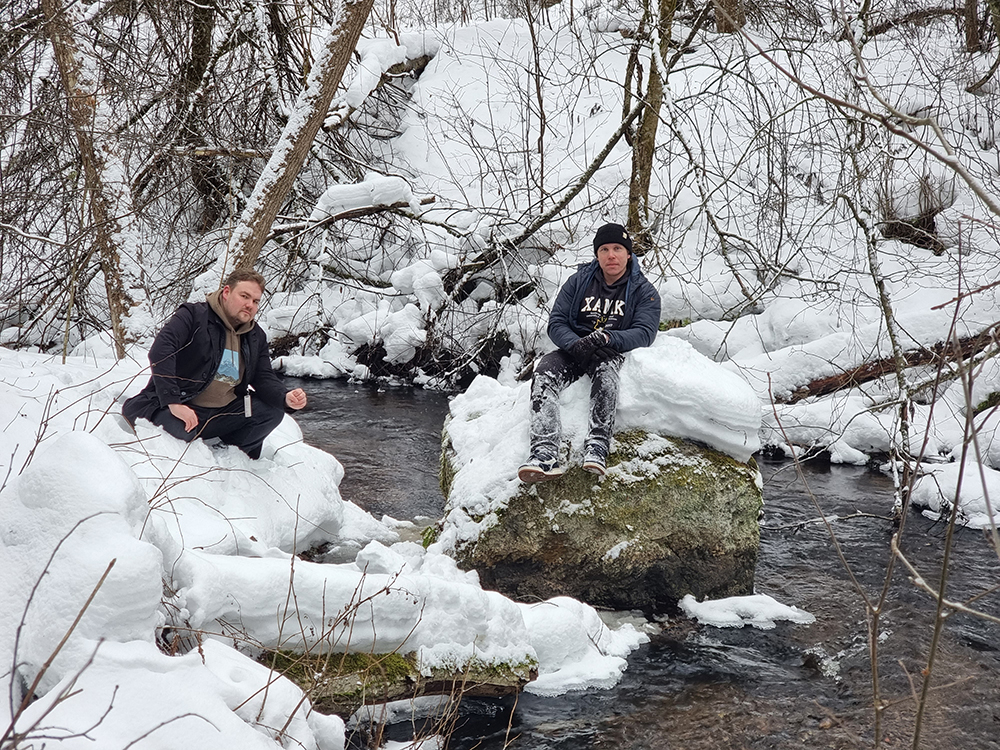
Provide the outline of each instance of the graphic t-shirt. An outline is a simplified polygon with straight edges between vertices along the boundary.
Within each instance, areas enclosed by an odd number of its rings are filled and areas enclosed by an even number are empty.
[[[235,350],[227,348],[223,353],[216,375],[214,379],[234,387],[240,381],[239,352]]]
[[[605,281],[602,273],[597,272],[592,280],[583,298],[580,309],[577,314],[577,324],[588,331],[597,330],[612,330],[620,326],[624,311],[627,282],[627,274],[612,285],[608,285]]]
[[[226,348],[223,353],[214,378],[199,395],[193,399],[193,403],[200,406],[212,408],[219,408],[230,403],[236,398],[235,389],[241,379],[239,346],[241,338],[231,330],[227,330]]]

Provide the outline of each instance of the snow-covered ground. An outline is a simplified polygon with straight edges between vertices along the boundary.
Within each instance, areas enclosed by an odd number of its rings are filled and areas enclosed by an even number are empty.
[[[293,740],[311,748],[342,748],[344,722],[311,711],[300,690],[251,658],[263,648],[416,653],[423,667],[537,661],[539,678],[526,689],[541,695],[616,684],[631,652],[648,637],[630,622],[610,629],[590,606],[563,597],[528,606],[480,588],[476,573],[460,571],[451,558],[398,539],[399,521],[373,518],[338,494],[343,469],[334,457],[307,445],[290,416],[267,440],[261,460],[251,461],[235,448],[210,448],[199,440],[187,445],[140,421],[133,436],[114,418],[123,394],[138,390],[145,380],[135,361],[115,362],[97,347],[68,360],[0,349],[0,452],[8,469],[0,499],[0,597],[6,603],[0,621],[0,663],[17,665],[2,676],[14,703],[5,702],[0,724],[6,726],[29,686],[41,697],[18,716],[16,731],[48,736],[64,747],[114,747],[138,740],[133,747],[275,747]],[[293,553],[323,542],[356,559],[348,564],[319,564],[298,559]],[[196,634],[199,646],[185,654],[166,655],[155,640],[162,627],[189,643]],[[464,397],[467,404],[485,406],[494,394],[474,389]],[[666,345],[716,368],[681,342]],[[735,600],[716,606],[743,611],[748,606]],[[637,408],[641,396],[632,394],[623,401]],[[727,441],[731,430],[715,428]]]
[[[261,461],[251,461],[234,448],[213,449],[198,440],[188,446],[141,422],[136,436],[125,432],[112,416],[123,388],[137,389],[137,367],[94,358],[72,359],[66,366],[51,358],[0,350],[0,416],[5,426],[0,449],[10,470],[0,500],[0,597],[6,603],[0,622],[0,661],[18,666],[2,680],[13,687],[13,708],[6,699],[0,722],[5,726],[27,687],[39,676],[38,700],[19,718],[16,730],[60,739],[60,747],[120,747],[147,734],[140,747],[275,747],[278,734],[287,734],[305,747],[342,748],[343,722],[311,712],[298,689],[249,658],[259,647],[417,653],[420,665],[461,667],[474,658],[486,664],[539,662],[539,689],[551,692],[614,683],[626,665],[624,657],[646,637],[630,625],[609,631],[589,607],[569,600],[523,606],[479,587],[476,574],[460,571],[451,559],[398,539],[393,528],[341,498],[337,488],[344,471],[334,457],[305,445],[291,417],[268,440]],[[293,555],[321,541],[358,553],[354,563],[339,565],[309,563]],[[166,625],[182,636],[197,632],[201,647],[183,656],[167,656],[156,647],[156,631]]]
[[[373,518],[337,492],[344,471],[334,457],[305,444],[290,416],[267,441],[261,461],[251,461],[236,449],[182,443],[141,422],[133,436],[115,418],[122,396],[140,389],[145,377],[134,359],[116,363],[98,343],[63,363],[57,358],[0,349],[0,450],[9,468],[0,498],[0,593],[7,605],[0,621],[0,658],[17,668],[3,677],[12,688],[11,716],[30,684],[41,697],[19,716],[16,730],[50,734],[68,747],[140,741],[137,747],[226,746],[274,747],[286,734],[307,747],[341,748],[345,729],[340,719],[311,712],[299,689],[250,658],[261,648],[415,652],[423,666],[537,661],[540,678],[526,689],[544,695],[615,684],[627,665],[627,655],[648,637],[631,624],[609,629],[589,606],[563,598],[528,606],[480,589],[476,573],[459,571],[450,557],[397,538],[398,520]],[[619,425],[695,438],[744,459],[757,448],[762,406],[748,381],[674,337],[662,334],[654,347],[636,353],[624,369]],[[517,462],[526,448],[526,384],[480,378],[452,403],[453,436],[460,465],[490,469],[458,473],[466,492],[498,497],[513,486]],[[686,600],[682,609],[705,624],[771,626],[776,618],[809,623],[809,614],[761,596],[702,603]],[[984,471],[990,483],[996,471],[969,461],[962,498],[968,522],[983,523],[988,494],[969,490]],[[585,428],[587,389],[578,383],[563,395],[566,435],[579,443]],[[165,626],[176,635],[198,634],[198,649],[170,657],[157,648],[156,633]],[[317,564],[293,555],[322,542],[355,560],[345,564]],[[954,465],[938,469],[935,482],[955,496]]]

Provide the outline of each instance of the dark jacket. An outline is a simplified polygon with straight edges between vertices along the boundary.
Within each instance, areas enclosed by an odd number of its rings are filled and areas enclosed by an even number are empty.
[[[158,410],[174,403],[186,403],[196,397],[215,377],[226,343],[226,330],[222,321],[206,302],[182,304],[157,334],[149,353],[152,374],[148,384],[139,394],[127,400],[123,407],[123,415],[132,422],[138,417],[148,418]],[[243,365],[243,376],[236,388],[236,396],[241,397],[246,394],[248,385],[252,386],[257,396],[272,406],[284,409],[286,388],[271,367],[266,336],[260,327],[254,323],[253,328],[241,336],[241,361]]]
[[[610,337],[610,345],[616,350],[623,353],[636,348],[650,346],[655,339],[659,327],[661,307],[660,295],[642,273],[637,257],[633,255],[630,259],[627,274],[627,285],[624,314],[618,328],[606,331]],[[595,274],[601,273],[599,262],[595,259],[588,263],[582,264],[560,289],[550,315],[547,332],[551,340],[561,349],[565,350],[580,338],[591,332],[578,325],[576,318],[587,290]]]

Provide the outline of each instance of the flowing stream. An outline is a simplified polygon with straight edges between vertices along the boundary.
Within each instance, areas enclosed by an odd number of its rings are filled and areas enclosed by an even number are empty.
[[[876,606],[884,588],[892,533],[892,481],[886,474],[864,468],[807,463],[800,474],[792,462],[763,462],[765,504],[755,585],[758,592],[811,612],[817,619],[811,626],[780,623],[774,630],[705,628],[683,617],[667,620],[649,643],[633,653],[618,686],[545,698],[523,694],[514,702],[466,701],[450,737],[450,749],[579,750],[602,748],[621,750],[777,748],[874,748],[873,680],[866,623],[871,621],[864,599]],[[437,481],[441,429],[449,398],[443,394],[408,388],[378,388],[335,381],[307,381],[311,407],[297,417],[308,442],[334,454],[346,468],[341,494],[374,514],[429,522],[441,516],[443,501]],[[931,673],[931,688],[920,721],[920,747],[945,750],[1000,748],[1000,624],[959,612],[943,621]],[[883,706],[882,748],[913,748],[917,711],[935,623],[935,601],[912,583],[910,574],[897,561],[878,619],[878,685]],[[965,603],[1000,618],[1000,560],[986,533],[959,528],[954,534],[945,596]],[[909,511],[904,524],[900,548],[930,586],[939,586],[948,525]],[[850,517],[831,522],[843,562],[821,517]],[[411,726],[391,727],[392,739],[409,739]]]

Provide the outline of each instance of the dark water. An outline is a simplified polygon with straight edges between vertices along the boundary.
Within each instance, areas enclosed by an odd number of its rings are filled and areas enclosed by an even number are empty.
[[[800,476],[791,462],[763,463],[765,510],[756,580],[756,591],[812,612],[818,620],[809,626],[780,623],[774,630],[701,628],[685,618],[671,619],[653,640],[630,656],[628,669],[617,687],[549,698],[521,695],[515,705],[468,702],[448,745],[457,749],[567,750],[609,748],[640,750],[723,748],[874,748],[873,678],[868,644],[866,598],[876,605],[883,590],[890,556],[892,483],[884,474],[862,468],[808,464]],[[336,382],[308,383],[312,408],[298,419],[308,441],[337,455],[347,470],[341,494],[374,513],[406,518],[439,516],[444,501],[436,485],[440,430],[447,407],[446,395],[410,389],[375,389]],[[944,622],[931,675],[932,687],[920,726],[920,748],[963,749],[1000,748],[1000,624],[958,612]],[[905,568],[897,564],[879,614],[878,685],[884,710],[881,748],[914,747],[916,702],[927,666],[935,612],[934,600],[913,585]],[[955,532],[946,595],[1000,618],[1000,560],[981,531],[961,529]],[[947,527],[911,510],[905,521],[900,548],[929,584],[938,586]],[[870,515],[832,522],[849,574],[819,517],[859,513]],[[390,736],[401,741],[411,728],[393,727]]]
[[[288,378],[286,385],[306,388],[309,399],[309,406],[295,417],[309,443],[332,453],[344,465],[345,475],[340,488],[343,497],[359,505],[377,517],[387,514],[399,519],[440,518],[443,502],[438,480],[441,432],[449,398],[442,393],[413,388],[399,388],[349,384],[343,381],[304,381]]]

